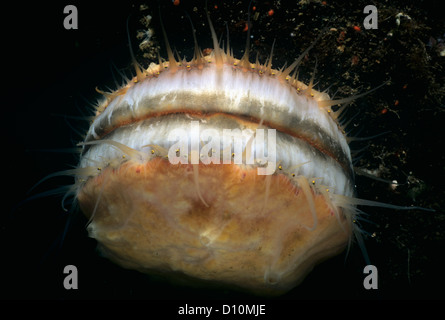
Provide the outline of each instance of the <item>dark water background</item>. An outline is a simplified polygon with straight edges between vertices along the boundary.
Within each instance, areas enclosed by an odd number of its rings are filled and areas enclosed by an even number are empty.
[[[351,146],[357,149],[370,145],[361,154],[356,166],[379,172],[381,178],[405,183],[393,191],[388,184],[359,176],[356,181],[358,197],[387,203],[435,208],[436,212],[400,211],[377,208],[363,208],[372,223],[364,223],[363,228],[373,235],[366,242],[371,261],[379,269],[379,289],[368,291],[362,286],[364,261],[359,248],[353,245],[347,258],[342,254],[318,266],[301,285],[279,299],[443,299],[445,282],[444,269],[445,220],[444,205],[445,152],[442,135],[445,118],[444,58],[439,53],[444,48],[445,28],[444,17],[431,2],[421,1],[374,2],[379,11],[379,30],[363,30],[364,1],[348,5],[318,2],[253,1],[259,16],[253,21],[251,61],[258,51],[260,61],[264,62],[276,38],[274,67],[292,62],[318,35],[323,27],[335,28],[325,34],[302,64],[300,75],[305,80],[309,79],[317,57],[317,85],[343,97],[373,88],[391,78],[391,84],[354,103],[349,116],[357,114],[350,128],[362,138],[388,131],[385,135]],[[139,62],[147,66],[137,48],[136,30],[141,29],[139,3],[101,4],[87,2],[55,4],[13,4],[4,13],[9,17],[2,22],[4,65],[6,86],[2,106],[2,154],[4,173],[4,209],[0,217],[2,253],[0,299],[163,299],[254,298],[226,290],[205,290],[174,286],[134,271],[124,270],[100,257],[95,250],[96,244],[85,232],[86,219],[81,214],[72,214],[62,246],[59,240],[69,217],[61,208],[60,197],[49,197],[18,204],[29,196],[27,192],[37,181],[51,173],[69,168],[77,163],[76,155],[50,151],[69,148],[83,139],[74,131],[85,132],[89,123],[68,116],[82,117],[90,114],[86,108],[99,97],[94,88],[115,88],[113,76],[122,81],[112,64],[127,74],[131,73],[126,24],[128,16],[133,46]],[[185,9],[193,20],[201,48],[212,47],[202,1],[182,1],[179,6],[163,0],[161,10],[171,45],[182,55],[192,56],[193,44],[189,23],[184,16]],[[232,47],[237,57],[241,57],[246,35],[243,31],[247,17],[247,2],[209,1],[211,17],[218,34],[225,40],[225,21],[228,22]],[[67,291],[63,287],[63,267],[69,264],[77,266],[79,273],[79,289]],[[79,14],[79,30],[65,30],[63,8],[68,4],[76,4]],[[165,54],[156,5],[147,0],[153,24],[163,57]],[[70,179],[59,178],[46,182],[35,190],[34,194],[71,183]],[[405,13],[398,27],[395,16],[400,12]]]

